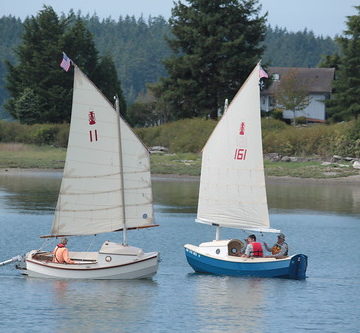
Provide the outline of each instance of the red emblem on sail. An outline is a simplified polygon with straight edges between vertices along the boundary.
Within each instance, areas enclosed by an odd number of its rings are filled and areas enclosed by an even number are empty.
[[[93,125],[96,124],[95,112],[94,111],[90,111],[88,117],[89,115],[89,125]]]
[[[241,122],[240,126],[240,130],[239,134],[242,135],[246,134],[245,133],[245,122]]]

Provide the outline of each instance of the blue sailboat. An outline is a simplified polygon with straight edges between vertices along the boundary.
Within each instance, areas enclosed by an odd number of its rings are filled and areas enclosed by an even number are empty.
[[[196,272],[220,275],[238,276],[279,277],[295,279],[306,279],[307,256],[303,254],[297,254],[280,258],[270,257],[253,257],[249,258],[241,257],[243,243],[237,239],[220,240],[220,228],[233,228],[262,233],[269,232],[277,233],[281,230],[271,229],[268,210],[263,162],[260,109],[260,92],[259,81],[263,71],[258,63],[236,95],[214,130],[203,149],[198,209],[196,222],[216,226],[216,235],[215,240],[202,243],[198,246],[188,244],[184,245],[187,261]]]

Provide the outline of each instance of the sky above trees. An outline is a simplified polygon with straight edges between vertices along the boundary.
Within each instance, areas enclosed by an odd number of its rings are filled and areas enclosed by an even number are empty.
[[[358,5],[358,0],[260,0],[259,2],[263,7],[263,12],[268,11],[268,23],[273,27],[278,26],[294,32],[298,31],[302,31],[306,28],[313,31],[316,35],[320,35],[333,37],[337,34],[342,34],[345,27],[346,16],[357,14],[353,6]],[[95,13],[101,18],[111,17],[116,19],[120,16],[131,15],[138,17],[143,14],[146,17],[150,15],[155,16],[161,15],[168,19],[171,15],[171,9],[173,6],[173,0],[105,0],[101,2],[94,0],[80,0],[76,1],[70,0],[33,0],[29,1],[19,0],[13,0],[9,2],[5,0],[0,0],[0,16],[7,15],[13,15],[22,19],[30,15],[35,15],[42,8],[43,4],[52,6],[59,15],[62,11],[67,14],[70,9],[74,9],[75,12],[79,10],[84,14],[88,13],[91,15]]]

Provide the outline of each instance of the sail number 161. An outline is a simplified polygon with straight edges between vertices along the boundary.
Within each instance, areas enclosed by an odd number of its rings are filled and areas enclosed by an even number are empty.
[[[239,148],[235,150],[234,159],[239,160],[244,160],[246,159],[247,149]]]

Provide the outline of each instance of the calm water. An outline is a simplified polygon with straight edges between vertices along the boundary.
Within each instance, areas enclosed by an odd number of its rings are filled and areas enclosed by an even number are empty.
[[[211,227],[195,223],[198,182],[163,179],[154,182],[155,211],[156,221],[161,227],[129,232],[130,244],[142,247],[147,251],[160,250],[162,259],[158,273],[152,280],[134,281],[71,281],[32,279],[19,275],[12,265],[0,267],[0,332],[207,332],[331,332],[359,332],[360,260],[360,186],[352,185],[291,184],[269,183],[268,192],[272,226],[284,230],[292,253],[299,252],[309,255],[308,279],[304,281],[270,279],[220,277],[194,274],[186,262],[182,244],[189,243],[197,244],[213,239],[215,232]],[[52,215],[60,182],[60,174],[49,173],[29,176],[0,176],[0,261],[41,246],[52,249],[55,241],[43,244],[37,236],[49,233]],[[121,232],[93,237],[71,238],[69,244],[70,249],[96,250],[105,239],[121,242]],[[223,230],[222,237],[244,238],[247,234],[236,230]],[[272,243],[274,236],[263,236],[265,241]]]

